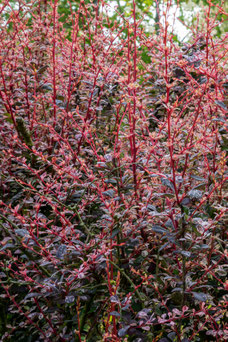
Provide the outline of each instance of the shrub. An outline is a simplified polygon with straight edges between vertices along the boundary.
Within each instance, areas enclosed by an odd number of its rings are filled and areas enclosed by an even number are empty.
[[[161,341],[225,341],[228,335],[225,326],[226,306],[226,224],[227,176],[226,161],[227,141],[225,116],[227,109],[227,35],[215,39],[213,31],[223,10],[209,2],[205,12],[205,24],[192,27],[192,39],[187,43],[176,43],[168,26],[168,16],[171,4],[167,2],[164,18],[154,35],[146,35],[138,18],[134,2],[131,16],[127,19],[120,15],[120,23],[111,21],[106,12],[107,5],[101,1],[96,4],[80,3],[78,9],[62,21],[58,9],[58,2],[19,2],[19,10],[13,9],[8,1],[2,1],[0,73],[0,131],[1,200],[0,204],[1,326],[2,341]],[[218,12],[211,17],[209,12],[212,8]]]

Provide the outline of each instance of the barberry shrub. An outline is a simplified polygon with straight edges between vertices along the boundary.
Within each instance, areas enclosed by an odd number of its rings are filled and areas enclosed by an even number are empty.
[[[0,267],[0,331],[1,341],[161,341],[227,341],[226,318],[226,230],[227,171],[226,166],[227,140],[225,115],[227,111],[227,35],[216,38],[213,32],[226,15],[222,7],[209,2],[205,9],[205,20],[202,24],[195,20],[190,41],[180,44],[174,38],[169,16],[172,7],[171,1],[166,1],[160,22],[153,35],[145,32],[134,1],[128,18],[118,13],[118,22],[109,19],[109,5],[102,1],[90,3],[81,0],[77,8],[66,2],[70,15],[63,17],[58,9],[59,1],[17,1],[17,7],[10,1],[2,0],[0,7],[0,45],[0,183]]]

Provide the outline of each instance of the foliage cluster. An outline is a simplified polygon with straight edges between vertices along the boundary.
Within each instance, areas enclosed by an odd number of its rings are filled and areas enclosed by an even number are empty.
[[[0,25],[0,166],[1,170],[0,187],[0,331],[1,341],[133,341],[137,342],[156,341],[227,341],[226,317],[227,263],[226,235],[227,213],[227,136],[225,116],[227,111],[227,35],[215,38],[212,33],[218,23],[217,16],[226,14],[222,8],[210,2],[205,10],[205,21],[202,28],[196,23],[192,30],[191,42],[180,45],[174,40],[168,25],[168,17],[172,2],[166,1],[166,7],[156,35],[146,35],[136,14],[134,0],[130,17],[127,21],[120,13],[118,23],[107,17],[108,7],[102,0],[88,4],[81,0],[78,8],[62,20],[57,1],[18,1],[19,9],[10,8],[10,1],[2,1]]]

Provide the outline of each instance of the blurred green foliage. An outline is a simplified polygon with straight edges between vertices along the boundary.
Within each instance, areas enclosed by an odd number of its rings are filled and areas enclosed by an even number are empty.
[[[136,6],[136,13],[137,19],[143,18],[142,24],[146,33],[155,31],[158,32],[158,25],[162,11],[162,6],[169,2],[166,0],[135,0]],[[174,13],[178,4],[179,8],[176,20],[180,19],[184,23],[190,26],[195,22],[197,13],[199,16],[199,23],[201,26],[204,22],[204,10],[208,5],[208,0],[172,0],[173,13]],[[122,14],[126,19],[131,13],[133,1],[131,0],[112,0],[106,2],[109,7],[108,15],[110,16],[110,20],[114,23],[116,21],[120,21]],[[67,21],[68,16],[73,12],[77,12],[80,5],[80,0],[58,0],[58,11],[61,17],[60,21],[64,22],[64,27],[70,31],[71,31],[72,23]],[[216,5],[224,8],[224,14],[220,14],[217,19],[220,24],[216,27],[214,32],[215,36],[219,37],[224,33],[228,31],[228,23],[225,12],[228,12],[228,2],[219,0],[213,0],[210,2],[214,5],[211,9],[211,13],[213,17],[217,10]],[[8,21],[12,8],[17,10],[20,2],[16,0],[10,0],[9,3],[10,6],[3,11],[2,14]],[[93,5],[97,4],[99,0],[85,0],[84,2],[88,4],[88,8],[92,13],[94,9]],[[46,6],[50,6],[50,1],[43,0],[43,8],[40,9],[44,11]],[[22,2],[24,3],[30,4],[34,1],[26,0]],[[181,39],[176,33],[175,35],[175,40]],[[12,29],[12,23],[9,23],[9,29]],[[40,6],[40,2],[37,2],[37,7]],[[181,31],[181,30],[178,26],[178,30]],[[32,21],[32,16],[30,22]]]

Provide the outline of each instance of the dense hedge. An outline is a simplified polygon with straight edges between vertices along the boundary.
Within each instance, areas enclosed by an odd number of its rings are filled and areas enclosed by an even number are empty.
[[[105,11],[106,5],[101,2],[90,6],[81,1],[78,11],[68,16],[65,23],[59,20],[58,1],[50,2],[43,7],[43,1],[22,3],[18,11],[9,7],[9,1],[1,1],[0,62],[0,250],[0,331],[1,341],[138,341],[227,341],[226,319],[227,261],[226,236],[227,171],[226,164],[227,139],[225,115],[227,111],[227,36],[213,38],[213,30],[218,23],[215,16],[210,17],[211,2],[205,10],[205,24],[193,27],[191,41],[181,44],[174,41],[168,21],[169,0],[157,34],[147,36],[136,17],[134,0],[131,18],[120,18],[120,24],[110,21]],[[217,7],[218,16],[223,9]]]

